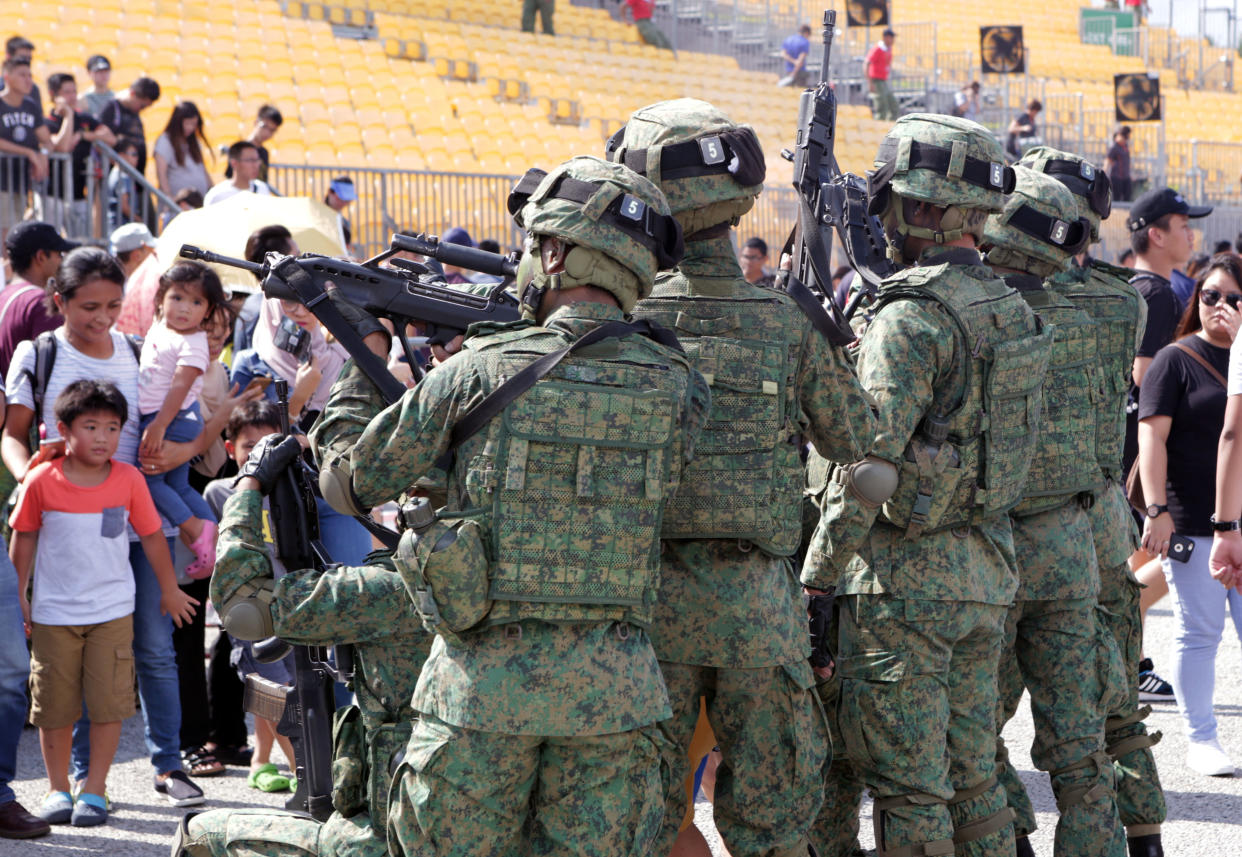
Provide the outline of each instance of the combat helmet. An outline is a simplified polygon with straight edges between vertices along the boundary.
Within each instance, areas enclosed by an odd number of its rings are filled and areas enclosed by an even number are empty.
[[[687,237],[718,224],[736,225],[742,215],[749,211],[762,190],[766,169],[763,153],[756,135],[751,126],[737,124],[712,104],[698,99],[684,98],[651,104],[632,113],[627,123],[607,142],[606,155],[610,161],[622,163],[659,185]]]
[[[685,252],[681,229],[671,215],[665,197],[654,184],[627,168],[592,156],[576,156],[549,173],[532,169],[520,180],[508,197],[508,209],[517,224],[526,229],[531,237],[518,274],[524,312],[533,313],[546,289],[569,289],[589,285],[605,289],[617,299],[623,311],[628,313],[636,302],[650,293],[657,271],[675,266]],[[549,275],[542,270],[540,238],[553,235],[571,246],[561,273]]]
[[[1067,187],[1076,196],[1079,216],[1086,218],[1090,226],[1090,243],[1096,243],[1100,237],[1100,224],[1111,214],[1112,196],[1111,182],[1106,173],[1081,156],[1046,146],[1029,149],[1019,161],[1020,165],[1051,176]]]
[[[1017,183],[1002,212],[987,217],[982,246],[989,264],[1017,269],[1044,278],[1064,269],[1072,257],[1086,246],[1090,232],[1088,220],[1078,216],[1078,203],[1075,197],[1063,184],[1052,177],[1019,165],[1015,168]]]
[[[882,217],[892,249],[898,255],[907,236],[919,237],[941,244],[954,241],[969,233],[982,240],[984,214],[1001,211],[1016,179],[1012,168],[1006,165],[1002,147],[985,127],[969,120],[944,115],[915,113],[901,117],[881,143],[875,162],[875,169],[868,173],[869,212]],[[939,231],[908,224],[898,198],[918,200],[945,208]]]

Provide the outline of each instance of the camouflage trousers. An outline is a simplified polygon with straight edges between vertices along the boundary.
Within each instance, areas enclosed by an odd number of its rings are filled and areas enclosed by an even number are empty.
[[[1104,751],[1104,712],[1111,705],[1112,675],[1120,671],[1120,660],[1111,636],[1097,617],[1097,601],[1093,598],[1018,602],[1009,610],[1006,625],[1006,646],[1000,662],[997,734],[1015,714],[1025,688],[1029,691],[1035,736],[1031,752],[1035,767],[1050,774],[1059,814],[1055,835],[1055,855],[1092,855],[1096,857],[1125,857],[1126,842],[1116,807],[1112,763]],[[1020,836],[1029,834],[1036,827],[1029,800],[999,736],[997,740],[997,774],[1017,814],[1014,831]]]
[[[668,784],[665,743],[655,725],[621,733],[571,737],[546,737],[484,732],[451,725],[424,713],[413,729],[404,759],[394,778],[395,792],[389,806],[388,835],[394,854],[443,857],[570,855],[587,857],[647,857],[660,827]]]
[[[375,834],[369,815],[361,814],[346,818],[336,812],[322,824],[303,815],[268,809],[225,810],[221,809],[188,816],[180,833],[181,850],[173,855],[188,857],[386,857],[388,850],[384,838]]]
[[[663,828],[652,853],[668,855],[688,805],[682,782],[690,767],[686,752],[693,735],[702,699],[721,752],[713,804],[715,825],[728,852],[736,857],[806,854],[806,832],[822,801],[821,769],[826,756],[828,739],[824,719],[813,690],[813,674],[805,660],[792,665],[742,669],[707,667],[660,661],[674,715],[659,724],[670,746],[671,787],[667,794]]]
[[[841,674],[840,727],[847,754],[875,798],[874,819],[878,857],[918,854],[955,854],[961,857],[1012,857],[1015,848],[1012,824],[1004,790],[995,779],[997,664],[1003,638],[1005,606],[967,602],[908,600],[869,594],[844,597],[840,620],[838,669]]]
[[[820,857],[862,857],[865,853],[859,844],[858,837],[860,826],[859,811],[865,785],[857,768],[841,750],[844,744],[839,725],[840,671],[834,671],[834,676],[816,687],[826,713],[833,752],[827,760],[823,769],[824,801],[808,835],[810,843]]]
[[[1114,695],[1119,706],[1108,711],[1105,726],[1106,750],[1114,762],[1118,811],[1130,837],[1154,833],[1167,816],[1167,807],[1151,747],[1161,736],[1159,731],[1149,735],[1142,719],[1151,708],[1140,708],[1138,697],[1138,667],[1141,656],[1142,630],[1139,602],[1141,586],[1125,563],[1107,568],[1101,566],[1100,617],[1116,641],[1124,671],[1114,679],[1123,683]]]

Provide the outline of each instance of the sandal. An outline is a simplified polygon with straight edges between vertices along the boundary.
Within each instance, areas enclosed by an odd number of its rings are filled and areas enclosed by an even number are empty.
[[[195,748],[181,751],[182,759],[188,767],[190,775],[197,777],[207,777],[216,776],[224,773],[225,767],[212,752],[200,746]]]
[[[251,771],[248,777],[248,784],[251,788],[270,793],[290,790],[290,779],[280,774],[276,766],[270,762]]]

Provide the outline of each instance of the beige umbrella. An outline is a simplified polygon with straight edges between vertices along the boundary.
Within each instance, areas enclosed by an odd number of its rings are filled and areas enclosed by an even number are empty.
[[[248,237],[256,230],[269,225],[279,224],[289,229],[300,251],[335,256],[346,255],[337,212],[318,200],[305,197],[278,197],[241,192],[219,203],[178,214],[166,227],[158,240],[157,254],[163,270],[176,263],[181,245],[189,244],[224,255],[242,258]],[[258,287],[253,275],[241,269],[213,264],[225,288],[240,292],[255,292]]]

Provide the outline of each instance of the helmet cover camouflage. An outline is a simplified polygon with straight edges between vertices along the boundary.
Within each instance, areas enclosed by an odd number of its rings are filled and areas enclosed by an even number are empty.
[[[1106,174],[1095,165],[1080,155],[1046,146],[1041,146],[1027,150],[1019,161],[1019,165],[1051,175],[1071,190],[1077,202],[1079,216],[1085,218],[1090,225],[1090,239],[1092,243],[1099,241],[1101,223],[1111,211],[1111,185]],[[1073,164],[1074,173],[1065,169]]]
[[[591,156],[576,156],[547,174],[514,214],[515,222],[529,231],[534,244],[524,260],[524,269],[532,272],[541,287],[571,288],[590,285],[610,291],[628,313],[635,302],[651,292],[656,273],[668,262],[669,253],[678,261],[681,254],[681,238],[664,196],[654,184],[628,168]],[[565,271],[556,279],[547,278],[542,272],[533,270],[539,254],[538,238],[551,235],[573,246],[565,260]],[[662,245],[654,248],[638,239],[635,229],[620,228],[625,220],[617,215],[621,208],[636,219],[634,224],[653,223],[668,229],[667,233],[658,231],[652,240]],[[566,178],[598,186],[584,203],[557,196]]]
[[[875,162],[876,170],[882,173],[891,170],[890,186],[898,195],[944,207],[953,206],[999,212],[1005,204],[1006,187],[1012,188],[1012,182],[1001,146],[986,128],[970,120],[946,115],[917,113],[901,116],[883,141]],[[912,167],[912,143],[941,148],[948,158],[944,169]],[[980,172],[980,183],[973,183],[961,177],[967,166]]]
[[[1015,189],[1008,198],[1002,212],[990,215],[986,221],[983,244],[989,263],[1026,271],[1042,278],[1065,268],[1071,257],[1085,246],[1089,231],[1086,220],[1078,218],[1078,203],[1075,195],[1055,178],[1019,165],[1015,170],[1017,177]]]
[[[610,161],[624,163],[651,179],[663,192],[687,235],[721,223],[735,224],[752,206],[762,190],[765,171],[762,151],[752,127],[735,123],[717,107],[699,99],[683,98],[651,104],[634,112],[619,133],[610,140],[606,152]],[[672,155],[672,146],[697,142],[697,147],[681,147]]]

